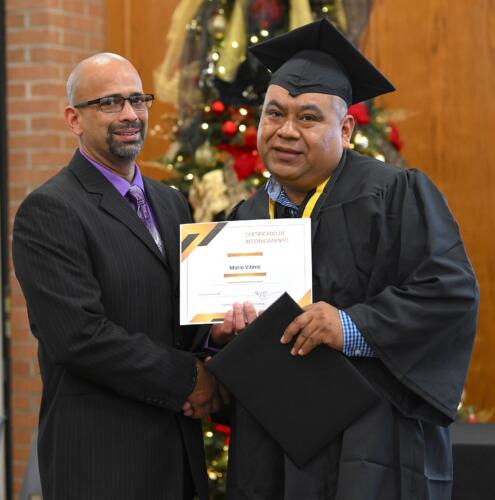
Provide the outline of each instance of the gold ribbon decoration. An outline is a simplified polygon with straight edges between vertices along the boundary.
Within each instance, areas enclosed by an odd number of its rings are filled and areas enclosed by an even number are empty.
[[[178,102],[179,84],[179,63],[184,43],[187,33],[186,27],[198,10],[203,0],[182,0],[175,10],[170,21],[170,26],[166,37],[167,43],[167,48],[163,62],[153,71],[154,91],[160,101],[176,104]]]
[[[229,26],[222,43],[219,53],[219,59],[216,66],[215,75],[221,80],[227,82],[234,82],[239,67],[246,59],[247,42],[246,25],[246,0],[236,0],[232,12],[229,22]]]
[[[336,17],[338,26],[345,34],[347,31],[347,21],[344,3],[344,0],[336,0],[335,4],[336,12]]]
[[[290,17],[289,26],[290,30],[297,28],[311,22],[313,20],[310,2],[309,0],[291,0],[290,4],[290,8],[289,19]]]

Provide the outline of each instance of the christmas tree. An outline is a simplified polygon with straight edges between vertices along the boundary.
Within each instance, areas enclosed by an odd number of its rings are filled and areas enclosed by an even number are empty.
[[[236,203],[252,194],[269,176],[257,152],[257,124],[264,92],[270,76],[257,60],[246,51],[250,45],[323,17],[333,23],[356,45],[368,21],[372,0],[182,0],[174,14],[168,36],[168,49],[162,64],[155,73],[155,92],[160,100],[177,104],[177,115],[168,118],[173,122],[171,134],[165,133],[166,125],[151,132],[164,135],[171,147],[161,160],[166,166],[168,174],[166,182],[180,190],[187,196],[193,210],[195,220],[199,222],[223,218]],[[390,115],[372,102],[354,104],[348,111],[355,117],[356,125],[351,146],[361,153],[399,165],[403,163],[399,153],[402,145],[397,129],[390,119]],[[204,433],[212,498],[224,498],[229,431],[227,426],[207,422]]]
[[[172,134],[164,134],[171,145],[161,161],[165,164],[169,175],[166,181],[186,194],[193,209],[195,220],[199,222],[222,218],[239,201],[246,198],[269,177],[256,150],[257,126],[264,91],[268,83],[268,73],[254,57],[247,53],[248,46],[309,22],[320,17],[325,17],[356,43],[367,22],[372,0],[183,0],[175,12],[168,38],[168,51],[162,64],[155,73],[155,88],[158,99],[178,104],[177,115],[169,118],[174,121]],[[355,104],[349,110],[357,122],[352,147],[362,153],[397,164],[403,163],[400,155],[401,143],[398,131],[387,113],[370,102]],[[155,129],[153,133],[164,133],[162,129]]]

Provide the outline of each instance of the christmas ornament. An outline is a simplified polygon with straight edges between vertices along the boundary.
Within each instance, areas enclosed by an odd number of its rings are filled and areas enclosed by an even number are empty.
[[[216,163],[216,157],[215,152],[211,145],[209,141],[205,141],[202,145],[197,148],[194,154],[194,158],[197,165],[203,167],[213,167]]]
[[[368,137],[363,134],[359,131],[358,130],[355,134],[353,141],[356,145],[361,147],[364,148],[368,148],[369,144],[369,140]]]
[[[242,91],[242,97],[250,101],[256,101],[259,99],[259,95],[255,92],[253,85],[249,85],[247,88]]]
[[[225,122],[224,122],[221,128],[222,133],[227,137],[231,138],[232,137],[237,133],[237,126],[233,121],[229,120]]]
[[[218,116],[219,116],[224,113],[225,109],[225,105],[222,101],[218,100],[217,100],[213,102],[210,107],[211,108],[211,112]]]
[[[225,16],[222,11],[218,11],[212,15],[208,22],[207,28],[210,35],[215,39],[219,41],[223,39],[225,34],[226,24],[227,24]]]

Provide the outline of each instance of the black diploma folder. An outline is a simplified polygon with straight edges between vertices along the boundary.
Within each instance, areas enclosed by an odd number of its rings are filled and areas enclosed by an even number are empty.
[[[281,344],[280,339],[285,329],[294,318],[304,312],[286,292],[243,331],[208,362],[206,366],[229,391],[235,398],[265,429],[280,446],[291,460],[300,468],[377,401],[378,397],[368,383],[347,358],[343,354],[325,346],[320,346],[306,356],[293,356],[289,353],[293,344]]]

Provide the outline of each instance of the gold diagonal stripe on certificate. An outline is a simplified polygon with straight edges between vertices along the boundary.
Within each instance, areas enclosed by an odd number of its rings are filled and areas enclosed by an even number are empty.
[[[195,248],[209,233],[215,229],[218,223],[214,222],[210,223],[186,224],[181,226],[181,236],[182,240],[181,245],[183,254],[187,250],[191,251],[191,245]]]
[[[309,289],[298,302],[298,305],[301,307],[305,307],[306,305],[310,305],[312,302],[312,291],[313,290]]]
[[[235,257],[254,256],[263,256],[263,252],[238,252],[236,253],[227,253],[227,257]]]
[[[198,323],[200,323],[219,322],[224,320],[226,313],[197,313],[190,321],[191,324]]]
[[[181,226],[181,235],[182,239],[181,244],[181,253],[182,251],[181,260],[184,261],[188,257],[193,250],[199,246],[207,246],[213,239],[225,226],[228,222],[220,222],[218,223],[209,223],[187,224]]]
[[[226,278],[239,277],[259,277],[266,276],[266,272],[259,272],[257,273],[230,273],[224,274],[225,279]]]

